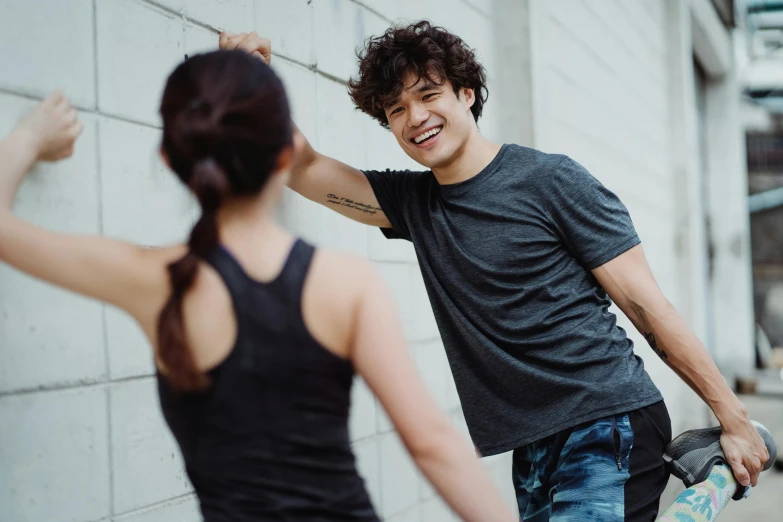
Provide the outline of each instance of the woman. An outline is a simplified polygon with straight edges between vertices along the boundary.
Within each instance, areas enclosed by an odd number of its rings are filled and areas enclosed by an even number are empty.
[[[290,113],[282,84],[267,65],[238,50],[194,56],[177,67],[167,81],[160,110],[163,122],[162,157],[198,200],[203,212],[185,245],[159,249],[146,249],[102,237],[80,237],[46,231],[13,217],[10,204],[24,175],[37,160],[56,160],[69,156],[81,127],[75,109],[57,92],[45,100],[0,144],[0,259],[35,277],[117,306],[135,317],[154,349],[162,411],[179,444],[205,520],[377,520],[351,453],[347,423],[352,376],[355,368],[380,399],[420,469],[462,518],[475,521],[513,520],[469,446],[434,405],[417,376],[407,351],[392,300],[367,261],[313,247],[293,237],[273,221],[274,209],[295,158]]]

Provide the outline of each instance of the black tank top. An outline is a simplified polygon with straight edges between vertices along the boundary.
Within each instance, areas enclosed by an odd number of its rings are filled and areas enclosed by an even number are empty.
[[[182,451],[188,475],[198,496],[205,521],[378,521],[363,482],[357,471],[348,433],[348,419],[353,370],[351,363],[327,350],[313,338],[304,324],[301,308],[302,289],[314,251],[312,246],[297,239],[280,274],[271,282],[265,284],[250,278],[227,250],[220,247],[207,258],[225,283],[231,295],[238,326],[237,341],[227,358],[208,373],[213,384],[206,392],[178,393],[172,390],[165,378],[158,373],[158,388],[163,414]]]

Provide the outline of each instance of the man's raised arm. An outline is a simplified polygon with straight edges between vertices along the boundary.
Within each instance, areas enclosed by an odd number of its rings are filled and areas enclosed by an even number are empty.
[[[370,183],[364,174],[359,170],[334,159],[319,153],[313,148],[296,126],[294,136],[298,159],[292,172],[288,186],[308,199],[326,206],[347,217],[364,224],[386,228],[391,228],[391,224],[381,209]],[[220,34],[220,49],[227,50],[239,49],[257,57],[268,64],[271,60],[271,43],[269,39],[261,38],[256,32],[235,34],[224,32]]]

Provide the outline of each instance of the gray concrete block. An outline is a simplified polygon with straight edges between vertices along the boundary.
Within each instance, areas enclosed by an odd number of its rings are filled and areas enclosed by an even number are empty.
[[[450,370],[445,351],[440,340],[425,343],[414,347],[414,353],[415,361],[419,374],[431,396],[439,408],[445,411],[448,407],[448,381]]]
[[[363,439],[375,434],[377,426],[377,413],[376,404],[374,396],[364,380],[359,377],[355,377],[351,395],[351,409],[349,421],[349,426],[351,437],[354,441]]]
[[[450,509],[446,503],[439,497],[434,497],[420,505],[421,522],[451,522],[459,520]]]
[[[219,37],[218,33],[189,22],[185,24],[184,36],[183,38],[185,54],[192,56],[196,54],[217,51],[219,48]]]
[[[364,481],[372,502],[377,512],[380,512],[382,506],[381,489],[381,461],[379,444],[377,439],[371,438],[352,444],[352,448],[356,458],[357,468]]]
[[[315,64],[316,39],[304,36],[313,34],[313,5],[319,3],[308,0],[288,0],[284,2],[279,2],[275,0],[255,0],[255,23],[254,30],[264,37],[269,38],[272,42],[273,54],[280,54],[287,57],[305,64]]]
[[[198,499],[192,495],[188,495],[171,501],[145,508],[129,514],[118,516],[112,519],[112,522],[201,522],[202,518],[199,506]]]
[[[157,130],[108,118],[100,120],[101,170],[103,210],[103,228],[105,235],[149,246],[165,246],[175,243],[186,241],[191,228],[200,212],[197,203],[190,193],[171,170],[164,166],[159,154],[160,134]]]
[[[380,437],[381,473],[381,495],[383,500],[382,515],[388,517],[403,512],[418,503],[418,491],[417,470],[410,456],[396,433],[391,433]]]
[[[86,522],[110,515],[109,460],[106,390],[98,386],[87,388],[0,397],[0,470],[0,521],[41,521]]]
[[[319,69],[344,80],[348,80],[356,72],[353,58],[361,41],[364,30],[364,22],[361,7],[350,1],[316,1],[313,6],[314,25],[313,38],[318,44],[315,50],[316,59]]]
[[[89,0],[73,0],[66,2],[55,0],[7,0],[0,3],[0,71],[0,87],[42,98],[56,88],[61,88],[79,108],[94,108],[96,104],[94,44],[93,35],[93,2]]]
[[[254,13],[253,0],[187,0],[184,4],[184,13],[187,17],[220,29],[227,30],[233,33],[253,31]]]
[[[165,81],[175,66],[184,59],[183,34],[183,22],[181,18],[142,2],[131,0],[116,0],[111,2],[97,2],[98,82],[98,107],[103,112],[154,125],[160,125],[160,119],[157,113]]]
[[[162,416],[156,390],[156,381],[152,378],[128,381],[110,385],[112,457],[113,497],[115,514],[123,514],[159,502],[190,493],[192,487],[186,475],[179,449]]]
[[[0,264],[0,343],[0,392],[79,382],[95,382],[105,376],[102,308],[100,304],[26,276],[4,264]],[[14,203],[14,211],[19,217],[39,226],[65,233],[96,234],[99,230],[98,178],[96,160],[96,123],[93,117],[83,115],[84,131],[77,144],[74,156],[60,163],[38,164],[25,179]],[[34,102],[13,96],[0,95],[0,135],[6,135],[22,117],[35,106]]]

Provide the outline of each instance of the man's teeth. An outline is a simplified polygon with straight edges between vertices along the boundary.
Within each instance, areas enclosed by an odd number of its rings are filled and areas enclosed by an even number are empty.
[[[442,129],[442,127],[439,127],[432,129],[429,131],[414,138],[414,140],[417,144],[430,137],[439,133]]]

